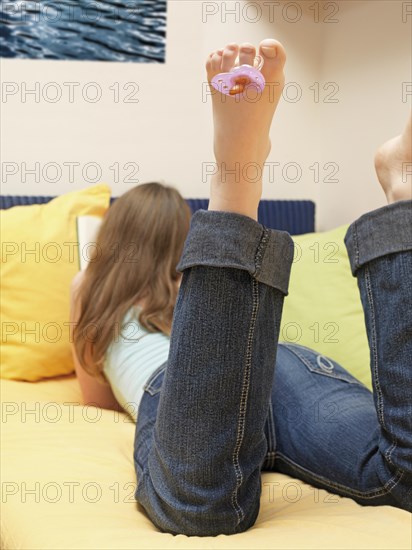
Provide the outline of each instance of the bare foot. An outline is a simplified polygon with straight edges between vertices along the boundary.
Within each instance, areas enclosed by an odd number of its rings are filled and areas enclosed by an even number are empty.
[[[379,181],[386,195],[389,204],[402,200],[412,200],[412,113],[403,134],[390,140],[380,147],[375,158],[375,166]]]
[[[209,210],[221,210],[235,212],[257,219],[257,211],[262,192],[262,174],[265,161],[270,151],[269,132],[272,120],[284,86],[284,78],[283,69],[286,59],[284,47],[274,39],[266,39],[259,44],[259,53],[265,61],[261,71],[266,81],[266,86],[262,93],[241,94],[229,96],[222,94],[211,87],[212,93],[214,128],[214,150],[217,163],[217,173],[212,177]],[[250,44],[230,44],[222,50],[218,50],[210,55],[206,63],[207,75],[209,83],[216,74],[229,71],[234,67],[237,56],[239,55],[239,65],[246,64],[252,65],[256,54],[256,48]]]

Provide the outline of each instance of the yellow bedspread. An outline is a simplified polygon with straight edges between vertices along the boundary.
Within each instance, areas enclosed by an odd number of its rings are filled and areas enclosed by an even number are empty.
[[[412,545],[412,515],[392,507],[364,507],[347,498],[341,498],[284,475],[276,473],[263,473],[260,515],[253,528],[239,535],[211,537],[172,536],[158,531],[134,500],[135,476],[132,453],[133,449],[134,425],[126,415],[81,405],[81,395],[75,376],[34,383],[1,380],[2,417],[1,422],[1,472],[2,494],[1,533],[2,549],[100,549],[193,549],[197,548],[276,549],[410,549]]]

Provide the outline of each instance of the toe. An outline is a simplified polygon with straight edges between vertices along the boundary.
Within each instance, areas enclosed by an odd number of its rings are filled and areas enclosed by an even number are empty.
[[[222,54],[218,52],[222,50],[218,50],[212,55],[211,60],[211,70],[213,74],[217,74],[217,73],[221,72],[222,60]]]
[[[409,153],[410,152],[412,139],[412,111],[409,116],[407,124],[403,134],[403,140],[405,144],[409,149]]]
[[[211,53],[206,60],[205,67],[208,75],[210,75],[212,72],[212,61],[213,53]]]
[[[264,58],[264,64],[261,72],[267,80],[268,79],[275,77],[279,74],[279,70],[282,70],[286,61],[286,55],[285,50],[281,43],[273,39],[264,39],[259,46],[259,54]]]
[[[253,66],[255,57],[256,55],[256,50],[254,46],[249,43],[245,43],[240,46],[239,53],[239,65],[247,64]]]
[[[235,63],[239,48],[237,44],[230,44],[225,47],[223,52],[222,61],[222,72],[226,72],[230,71],[233,67]]]

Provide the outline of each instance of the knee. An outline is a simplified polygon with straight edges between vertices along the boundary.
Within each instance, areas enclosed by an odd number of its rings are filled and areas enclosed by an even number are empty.
[[[208,514],[200,510],[189,512],[187,510],[177,509],[172,510],[168,509],[167,517],[156,515],[148,514],[152,522],[163,532],[175,535],[179,534],[187,536],[210,537],[214,537],[220,535],[232,535],[241,533],[246,531],[254,525],[257,516],[252,518],[246,518],[240,523],[236,524],[233,520],[232,515],[227,518],[221,515]]]
[[[162,532],[177,535],[196,536],[200,537],[237,534],[246,531],[255,524],[259,511],[260,499],[255,500],[251,509],[247,511],[243,509],[237,510],[230,501],[230,496],[223,501],[215,498],[211,494],[209,499],[203,499],[201,504],[197,498],[188,498],[183,501],[175,498],[169,493],[165,492],[160,496],[155,489],[148,476],[144,476],[137,486],[135,498],[144,509],[147,515],[154,525]]]

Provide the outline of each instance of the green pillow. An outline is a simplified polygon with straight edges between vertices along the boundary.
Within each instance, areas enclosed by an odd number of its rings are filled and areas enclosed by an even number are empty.
[[[294,342],[311,348],[338,362],[355,377],[371,389],[370,358],[362,305],[356,279],[352,276],[344,240],[348,224],[330,231],[318,233],[312,233],[293,237],[295,244],[295,253],[290,282],[289,293],[285,300],[280,333],[280,341]]]

